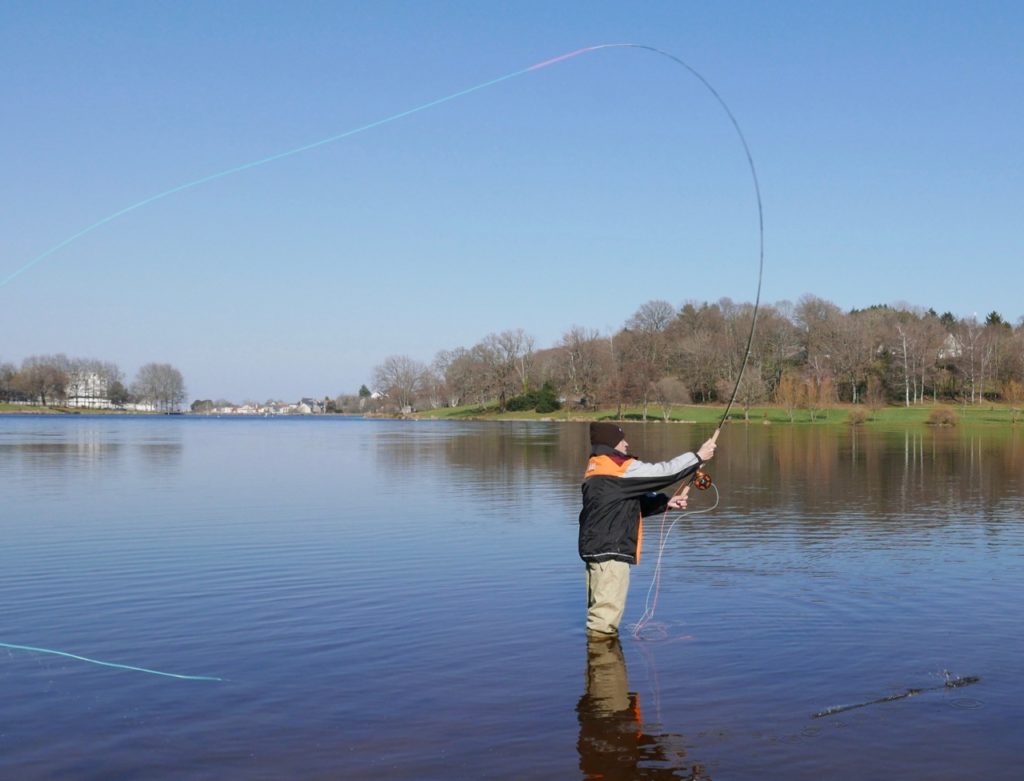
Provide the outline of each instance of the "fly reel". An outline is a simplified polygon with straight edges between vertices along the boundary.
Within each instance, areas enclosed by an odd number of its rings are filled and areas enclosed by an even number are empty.
[[[694,474],[693,481],[693,485],[699,490],[703,491],[709,489],[712,484],[712,476],[703,470],[699,470]]]

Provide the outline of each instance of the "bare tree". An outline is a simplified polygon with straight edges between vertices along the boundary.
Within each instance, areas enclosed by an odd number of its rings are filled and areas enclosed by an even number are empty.
[[[154,409],[165,412],[177,412],[186,399],[185,386],[181,372],[170,364],[150,363],[141,367],[132,386],[132,393],[141,401],[152,405]]]
[[[935,365],[939,344],[932,341],[931,332],[933,321],[929,318],[925,317],[914,322],[911,327],[915,336],[910,341],[912,353],[910,362],[912,375],[911,386],[912,396],[911,400],[913,404],[923,403],[927,388],[926,383],[931,377],[934,388]]]
[[[764,396],[765,390],[759,356],[759,343],[751,333],[752,320],[754,316],[753,305],[737,305],[727,298],[723,298],[717,303],[723,316],[724,329],[722,336],[723,352],[722,377],[716,384],[719,399],[727,403],[735,388],[737,399],[744,408],[745,419],[749,420],[749,407]],[[747,345],[750,340],[750,353],[747,357]],[[747,367],[743,368],[746,356]]]
[[[662,407],[663,419],[667,422],[670,418],[673,405],[689,403],[691,399],[685,383],[677,378],[669,377],[663,377],[654,384],[653,390],[654,396],[658,403]]]
[[[970,400],[972,404],[980,400],[981,382],[984,365],[984,328],[974,316],[960,320],[956,327],[955,336],[959,349],[958,359],[956,363],[964,384],[963,391],[963,397],[966,402],[969,386]]]
[[[799,374],[794,370],[785,371],[777,385],[775,394],[776,402],[786,408],[791,424],[794,420],[795,409],[800,405],[802,383]]]
[[[858,403],[861,399],[862,390],[866,386],[871,369],[884,342],[878,314],[866,311],[842,315],[837,318],[828,333],[830,341],[826,343],[826,349],[831,350],[831,363],[836,381],[848,383],[851,402]],[[819,385],[830,372],[815,373]]]
[[[633,404],[640,404],[643,408],[643,419],[647,418],[647,408],[651,393],[651,385],[657,378],[650,365],[645,360],[642,335],[624,328],[614,339],[618,352],[620,382],[619,387],[620,400]]]
[[[929,311],[921,317],[914,327],[916,334],[912,342],[914,353],[912,361],[917,376],[914,384],[915,396],[918,403],[923,402],[929,382],[932,389],[933,401],[937,399],[938,378],[940,371],[939,358],[947,333],[934,312]]]
[[[876,414],[884,406],[886,397],[883,382],[879,376],[872,374],[868,379],[865,397],[867,403],[873,414]]]
[[[502,332],[498,337],[504,351],[513,366],[520,383],[521,392],[526,393],[530,388],[530,380],[534,356],[534,338],[526,333],[521,328]]]
[[[827,410],[829,405],[835,401],[834,385],[830,374],[819,377],[809,374],[804,377],[804,381],[800,396],[802,403],[809,411],[811,422],[815,421],[818,411],[823,409]]]
[[[651,300],[640,306],[627,322],[625,327],[644,333],[663,333],[676,317],[675,309],[669,302],[662,300]]]
[[[988,356],[987,364],[990,381],[990,388],[994,389],[1003,385],[1013,376],[1010,370],[1014,364],[1013,349],[1013,329],[1002,317],[998,312],[993,311],[987,316],[985,324],[985,339]]]
[[[1007,379],[1015,379],[1024,382],[1024,318],[1021,318],[1021,322],[1013,331],[1009,338],[1006,350]]]
[[[602,384],[600,392],[602,398],[614,399],[616,404],[616,419],[622,419],[622,408],[626,392],[626,369],[625,352],[621,346],[623,340],[612,333],[608,338],[608,344],[610,360],[610,369],[606,375]]]
[[[489,334],[478,346],[478,353],[488,370],[490,384],[497,398],[499,412],[505,411],[508,398],[516,393],[517,387],[523,391],[528,389],[525,385],[529,375],[529,366],[532,362],[533,339],[525,334],[521,329]]]
[[[648,406],[655,384],[665,373],[668,348],[667,330],[676,317],[675,308],[665,300],[653,300],[645,303],[633,314],[626,324],[626,330],[631,334],[629,356],[632,382],[643,404],[643,419],[647,418]]]
[[[767,397],[767,387],[762,375],[760,366],[750,364],[740,377],[738,385],[734,379],[723,378],[719,382],[719,397],[727,403],[735,388],[736,396],[735,400],[743,410],[745,421],[749,422],[749,414],[751,407]]]
[[[843,315],[840,309],[832,303],[813,295],[804,295],[798,302],[794,311],[795,322],[800,330],[805,353],[805,364],[818,383],[824,375],[830,373],[838,338],[838,324]],[[856,392],[854,383],[854,396]]]
[[[413,407],[417,396],[424,387],[424,381],[427,374],[427,367],[422,363],[404,355],[392,355],[374,370],[374,384],[378,391],[385,393],[400,411]]]
[[[718,381],[725,373],[723,354],[726,348],[725,321],[719,306],[704,304],[698,307],[691,302],[683,305],[678,317],[669,327],[667,333],[673,347],[671,358],[676,374],[687,384],[691,397],[702,402],[708,402],[716,394]]]
[[[483,342],[475,344],[467,353],[465,366],[469,383],[470,397],[482,407],[498,397],[496,373],[494,369],[496,362],[494,352],[488,344]]]
[[[431,409],[436,409],[446,405],[447,390],[443,375],[432,367],[424,367],[421,393],[426,402]]]
[[[756,364],[764,384],[764,391],[766,398],[772,395],[784,371],[797,365],[801,355],[800,339],[796,328],[792,322],[776,308],[770,305],[761,307],[754,335],[750,364]]]
[[[471,367],[472,362],[468,350],[460,347],[452,350],[442,350],[436,354],[433,364],[433,369],[443,380],[446,402],[448,406],[455,407],[464,403],[470,396],[472,389],[471,378],[472,374]]]
[[[31,401],[37,401],[45,407],[65,398],[69,369],[69,362],[66,356],[62,354],[44,356],[31,356],[23,360],[20,370],[12,381],[13,387]]]
[[[529,381],[529,388],[534,389],[540,389],[546,385],[560,394],[567,393],[572,397],[572,390],[567,380],[567,371],[568,361],[566,349],[560,345],[552,348],[534,351],[533,355]],[[577,401],[578,397],[572,401]]]
[[[561,345],[564,350],[564,366],[563,385],[572,392],[575,402],[597,407],[599,400],[599,390],[602,385],[602,381],[610,370],[611,354],[608,341],[602,338],[596,329],[587,329],[580,326],[574,326],[562,336]]]
[[[919,335],[919,331],[913,327],[917,321],[910,312],[900,312],[895,314],[893,325],[896,338],[893,353],[901,370],[902,383],[904,391],[904,405],[909,408],[911,404],[911,386],[916,383],[916,367],[914,363],[918,350],[915,342]],[[916,388],[914,394],[916,398]]]

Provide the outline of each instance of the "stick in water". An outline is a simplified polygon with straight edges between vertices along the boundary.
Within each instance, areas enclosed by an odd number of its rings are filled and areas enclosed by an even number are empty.
[[[981,681],[979,676],[966,676],[948,679],[942,686],[923,688],[911,688],[901,693],[891,695],[871,701],[848,705],[835,706],[813,714],[811,718],[819,718],[834,715],[843,712],[882,703],[890,702],[912,697],[925,692],[934,691],[950,688],[958,688],[970,685]]]

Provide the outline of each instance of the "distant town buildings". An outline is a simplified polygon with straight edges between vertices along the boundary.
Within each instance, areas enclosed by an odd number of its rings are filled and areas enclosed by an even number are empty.
[[[204,413],[215,415],[256,415],[265,416],[288,415],[305,415],[322,414],[326,412],[324,402],[311,398],[304,398],[299,401],[292,403],[280,401],[271,401],[264,404],[246,403],[237,405],[233,404],[214,406]]]

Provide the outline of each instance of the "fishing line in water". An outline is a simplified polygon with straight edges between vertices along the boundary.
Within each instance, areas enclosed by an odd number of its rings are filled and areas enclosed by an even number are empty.
[[[711,84],[697,71],[678,57],[652,46],[630,43],[607,43],[580,48],[472,86],[369,123],[302,145],[225,169],[164,190],[118,210],[74,233],[36,256],[0,280],[1,288],[67,246],[107,224],[138,209],[189,189],[352,137],[496,85],[580,56],[605,49],[631,49],[652,52],[668,59],[685,69],[700,81],[726,113],[742,144],[753,181],[758,208],[761,267],[763,270],[763,218],[759,185],[750,150],[740,127],[730,109]],[[759,271],[758,302],[760,294],[760,275]]]
[[[0,647],[16,650],[54,655],[102,666],[185,680],[210,681],[223,681],[221,677],[178,674],[94,659],[62,651],[38,647],[0,642]]]
[[[714,504],[705,509],[681,511],[669,522],[667,517],[663,518],[659,538],[658,551],[652,580],[646,595],[644,612],[635,624],[630,627],[634,638],[640,639],[643,632],[649,627],[654,631],[648,633],[647,639],[661,639],[668,635],[665,626],[659,624],[651,625],[655,612],[660,591],[660,586],[663,556],[668,539],[673,529],[682,519],[695,515],[708,513],[717,508],[719,501],[719,493],[717,487],[711,484],[715,492]]]

